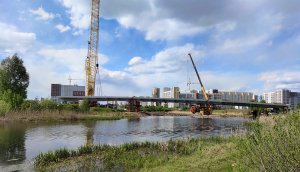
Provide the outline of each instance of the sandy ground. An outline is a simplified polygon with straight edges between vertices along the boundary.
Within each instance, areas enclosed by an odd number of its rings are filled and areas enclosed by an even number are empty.
[[[171,111],[167,112],[141,112],[141,115],[144,116],[192,116],[209,117],[241,117],[248,116],[244,113],[238,112],[218,112],[220,111],[213,112],[213,114],[208,116],[204,116],[199,114],[199,113],[194,114],[188,111]]]

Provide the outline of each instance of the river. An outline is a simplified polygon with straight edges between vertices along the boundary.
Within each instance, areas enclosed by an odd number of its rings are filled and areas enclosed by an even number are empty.
[[[172,139],[176,139],[192,137],[221,136],[227,136],[238,130],[243,129],[243,123],[248,119],[242,118],[221,118],[217,117],[211,118],[199,118],[183,116],[151,116],[133,120],[127,119],[108,121],[88,121],[66,122],[13,122],[0,124],[0,171],[9,171],[32,167],[33,158],[40,153],[65,147],[67,148],[74,149],[87,143],[117,145],[124,143],[140,141],[166,141]]]

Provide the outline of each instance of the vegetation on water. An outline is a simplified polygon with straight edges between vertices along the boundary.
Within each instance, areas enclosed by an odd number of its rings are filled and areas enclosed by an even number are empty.
[[[248,171],[300,171],[300,111],[296,111],[288,115],[282,116],[268,117],[263,121],[252,121],[247,124],[249,130],[245,134],[232,136],[225,138],[220,137],[200,138],[191,138],[184,140],[173,140],[163,143],[152,143],[148,142],[140,143],[130,143],[118,146],[98,145],[91,145],[82,147],[77,150],[72,150],[64,149],[57,151],[41,154],[35,158],[35,165],[37,169],[54,171],[58,169],[58,171],[81,170],[90,171],[98,170],[119,171],[187,171]]]

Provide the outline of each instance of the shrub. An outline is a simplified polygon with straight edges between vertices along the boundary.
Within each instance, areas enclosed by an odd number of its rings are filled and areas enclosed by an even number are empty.
[[[86,100],[81,101],[79,105],[79,109],[83,112],[88,112],[90,108],[89,101],[85,99]]]
[[[249,126],[250,130],[238,145],[242,155],[241,161],[242,167],[244,167],[259,171],[299,171],[300,169],[300,112],[295,112],[292,114],[287,116],[274,118],[274,122],[263,122],[265,123],[254,122]]]
[[[2,100],[0,100],[0,116],[3,116],[11,110],[11,105]]]
[[[78,104],[74,104],[66,103],[68,104],[63,104],[63,108],[64,110],[73,111],[77,111],[75,112],[79,111],[79,105]]]
[[[21,107],[21,103],[22,104],[24,99],[19,95],[14,93],[10,90],[5,90],[7,91],[4,91],[0,97],[0,100],[2,100],[6,102],[10,105],[12,109],[19,109]]]
[[[26,100],[22,103],[21,108],[22,110],[37,111],[41,110],[41,107],[38,101],[34,100]]]
[[[61,106],[56,102],[52,100],[45,99],[45,100],[40,101],[40,103],[41,109],[46,110],[51,110],[49,111],[54,110],[60,110]]]

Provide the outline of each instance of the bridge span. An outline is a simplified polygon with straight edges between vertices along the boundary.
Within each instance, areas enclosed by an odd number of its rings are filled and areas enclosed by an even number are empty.
[[[202,99],[187,99],[167,98],[158,98],[138,97],[129,97],[109,96],[60,96],[62,97],[57,97],[64,102],[77,102],[81,100],[85,100],[86,99],[90,101],[125,101],[129,103],[132,103],[139,106],[139,102],[148,102],[169,103],[169,102],[176,103],[197,104],[206,104],[206,100]],[[289,105],[281,104],[271,104],[267,103],[247,102],[240,102],[221,100],[209,100],[210,104],[215,105],[224,105],[235,106],[256,107],[270,108],[279,109],[287,109]]]

